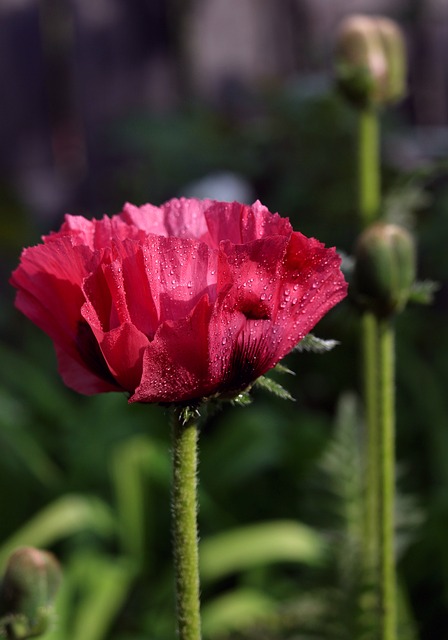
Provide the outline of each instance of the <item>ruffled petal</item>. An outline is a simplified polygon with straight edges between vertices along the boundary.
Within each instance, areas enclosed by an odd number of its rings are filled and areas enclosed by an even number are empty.
[[[341,258],[334,248],[327,248],[320,242],[313,238],[307,238],[298,232],[294,232],[291,237],[282,267],[282,283],[281,299],[275,324],[279,327],[283,326],[290,327],[294,338],[291,342],[296,343],[311,331],[320,319],[334,306],[346,296],[348,286],[341,271]],[[289,351],[284,344],[281,358]]]
[[[44,238],[44,244],[23,251],[20,264],[10,281],[18,289],[16,306],[51,337],[55,344],[61,375],[69,387],[86,394],[115,390],[129,391],[132,402],[190,402],[213,394],[236,394],[277,363],[316,323],[335,304],[345,296],[347,287],[340,271],[340,261],[334,249],[327,249],[319,242],[292,231],[289,221],[271,213],[258,202],[250,205],[181,199],[170,200],[160,207],[126,205],[119,215],[89,221],[82,217],[67,215],[60,230]]]
[[[235,202],[227,203],[213,202],[207,209],[205,214],[210,236],[214,246],[218,246],[221,241],[227,240],[234,244],[242,244],[275,235],[289,236],[292,231],[292,227],[287,219],[271,212],[257,200],[253,205],[249,206]]]
[[[210,322],[209,337],[211,354],[217,354],[211,357],[211,376],[217,387],[221,386],[225,392],[245,388],[269,368],[269,363],[276,358],[275,350],[269,342],[270,330],[278,309],[280,292],[279,283],[281,265],[288,247],[288,237],[274,236],[242,245],[235,245],[229,242],[221,242],[221,250],[229,269],[226,285],[222,288]]]
[[[80,328],[79,350],[66,351],[59,345],[55,342],[55,350],[58,362],[58,370],[65,384],[70,388],[79,393],[87,395],[92,395],[98,393],[117,391],[125,391],[115,381],[108,370],[102,357],[97,343],[91,339],[81,339],[81,335],[86,334],[85,328]],[[80,353],[83,353],[82,358]]]
[[[141,382],[129,402],[159,402],[166,403],[198,400],[210,392],[208,327],[212,308],[207,295],[204,295],[190,314],[185,318],[175,321],[167,321],[161,325],[154,339],[146,349],[143,356],[143,369]]]
[[[226,294],[216,307],[210,323],[210,335],[211,351],[220,351],[220,357],[212,361],[213,379],[220,381],[222,388],[227,391],[242,389],[278,363],[315,325],[329,310],[346,295],[347,286],[340,270],[340,259],[334,249],[327,249],[319,242],[294,232],[290,237],[276,236],[237,246],[230,243],[221,243],[221,248],[225,252],[231,269],[232,283]]]
[[[146,235],[146,231],[133,224],[127,224],[120,214],[111,217],[105,216],[101,219],[88,220],[81,216],[75,216],[68,214],[64,218],[64,222],[58,232],[54,232],[44,238],[46,242],[50,242],[63,236],[67,235],[71,237],[73,244],[84,245],[93,252],[97,250],[103,250],[112,246],[115,241],[130,238],[137,240],[143,240]]]
[[[126,202],[119,218],[129,226],[143,231],[147,234],[153,234],[163,236],[169,236],[165,221],[165,217],[161,208],[150,204],[145,204],[139,207]]]
[[[92,328],[94,334],[103,358],[109,372],[113,379],[123,389],[133,393],[135,389],[140,383],[142,375],[142,370],[143,354],[149,343],[148,338],[129,322],[126,322],[111,331],[107,332],[103,332],[96,326]]]
[[[159,324],[163,323],[168,320],[176,321],[188,316],[203,295],[207,294],[212,304],[216,298],[216,293],[218,253],[210,249],[206,244],[192,240],[171,237],[167,238],[149,235],[142,249],[143,257],[148,285],[153,299]]]
[[[18,289],[15,306],[55,341],[64,344],[75,340],[80,317],[80,309],[84,301],[82,290],[82,282],[87,273],[86,264],[90,256],[83,247],[74,247],[69,237],[63,237],[51,243],[25,249],[22,253],[20,266],[13,272],[10,282]]]
[[[165,223],[168,235],[174,237],[195,239],[210,244],[210,239],[206,220],[204,215],[205,211],[209,208],[213,201],[209,200],[202,200],[181,198],[179,199],[173,199],[165,203],[161,208],[164,214]]]
[[[147,233],[167,237],[173,237],[195,239],[211,244],[204,213],[214,201],[208,200],[201,200],[181,198],[173,198],[159,207],[147,204],[140,207],[127,203],[120,215],[121,219],[131,225],[143,230]]]

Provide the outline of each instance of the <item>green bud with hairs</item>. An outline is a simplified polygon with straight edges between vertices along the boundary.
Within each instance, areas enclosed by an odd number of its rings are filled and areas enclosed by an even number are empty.
[[[61,581],[61,571],[58,561],[51,553],[30,547],[20,547],[9,558],[0,588],[0,637],[11,638],[18,640],[40,636],[48,631],[52,623],[53,617],[53,602]]]
[[[341,23],[336,40],[336,78],[338,86],[345,97],[357,108],[378,108],[396,102],[404,97],[406,90],[406,58],[404,38],[400,28],[395,22],[387,18],[378,16],[353,15],[347,18]]]
[[[365,229],[358,239],[355,251],[354,288],[356,299],[362,307],[371,311],[380,317],[386,317],[401,312],[407,304],[416,275],[416,253],[413,237],[406,229],[397,225],[382,222],[378,222]]]

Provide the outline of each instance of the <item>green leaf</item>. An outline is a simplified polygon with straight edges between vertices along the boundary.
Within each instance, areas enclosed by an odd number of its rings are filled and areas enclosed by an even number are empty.
[[[252,589],[240,588],[215,598],[210,603],[203,607],[202,618],[204,635],[213,636],[242,630],[259,622],[264,622],[274,616],[277,608],[276,603],[273,599],[258,591]]]
[[[326,340],[318,338],[312,334],[308,334],[294,347],[293,351],[302,352],[312,352],[321,354],[329,351],[339,344],[339,342],[335,340]]]
[[[62,474],[35,437],[26,429],[26,425],[32,423],[31,417],[26,408],[3,389],[0,393],[0,443],[3,449],[6,445],[6,451],[10,450],[15,455],[38,482],[47,487],[52,487],[59,484],[62,479]]]
[[[203,541],[200,546],[200,564],[202,579],[206,582],[211,582],[222,578],[231,574],[247,570],[257,566],[281,562],[305,563],[311,565],[317,565],[323,562],[325,555],[326,547],[322,538],[316,531],[298,522],[285,520],[268,522],[242,527],[218,534]]]
[[[45,548],[65,538],[82,531],[89,530],[99,535],[108,537],[115,532],[116,524],[108,507],[100,500],[93,498],[75,495],[68,495],[57,500],[42,510],[0,546],[0,567],[5,563],[7,558],[12,551],[21,546],[30,546]]]
[[[289,374],[294,376],[296,375],[295,372],[290,369],[281,363],[279,363],[271,370],[280,373],[284,373]]]
[[[158,444],[145,435],[138,435],[121,443],[115,450],[112,458],[111,471],[114,482],[120,528],[124,549],[142,565],[152,548],[150,541],[151,529],[146,525],[157,516],[151,511],[151,501],[146,500],[146,496],[156,482],[165,486],[169,486],[171,479],[171,467],[167,449]],[[150,509],[148,514],[148,501]]]
[[[425,208],[430,204],[431,198],[428,192],[424,190],[421,180],[422,176],[417,180],[411,176],[407,176],[406,181],[401,184],[394,187],[385,197],[383,207],[383,216],[386,221],[412,229],[414,225],[415,214]]]
[[[409,296],[409,300],[414,303],[427,305],[433,302],[434,295],[440,288],[440,283],[433,281],[428,280],[424,281],[418,281],[413,284]]]
[[[253,400],[249,392],[243,392],[231,399],[230,403],[235,406],[240,406],[244,407],[250,405],[253,401]]]
[[[80,553],[72,558],[71,562],[64,572],[64,579],[60,596],[57,601],[56,608],[58,616],[53,629],[49,634],[45,636],[45,640],[103,640],[107,637],[112,624],[128,596],[131,586],[136,574],[136,566],[124,559],[89,553]]]
[[[86,559],[85,566],[80,569],[86,569],[82,573],[80,584],[84,589],[84,597],[78,607],[73,633],[72,640],[103,640],[106,636],[108,630],[128,594],[130,586],[135,574],[135,570],[128,562],[114,558],[101,558],[96,555]]]
[[[51,416],[60,421],[61,416],[67,415],[71,407],[70,396],[61,383],[49,376],[43,375],[43,370],[39,363],[34,362],[3,343],[0,343],[0,360],[2,364],[0,371],[0,378],[5,386],[26,399],[27,404],[35,410],[39,409],[44,415]]]
[[[287,390],[274,380],[271,378],[265,376],[261,376],[255,381],[254,385],[268,391],[278,397],[288,400],[295,400],[288,390]]]

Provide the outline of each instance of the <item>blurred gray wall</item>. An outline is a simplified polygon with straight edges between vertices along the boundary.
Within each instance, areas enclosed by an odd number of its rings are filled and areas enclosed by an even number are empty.
[[[0,182],[11,181],[37,214],[51,216],[69,203],[82,184],[88,190],[111,161],[103,144],[103,134],[112,119],[132,110],[162,111],[176,108],[184,99],[199,98],[218,105],[226,92],[289,80],[308,73],[330,75],[332,42],[337,24],[346,14],[356,12],[383,13],[398,20],[405,30],[409,48],[411,89],[408,101],[410,116],[416,125],[446,128],[448,121],[448,1],[441,0],[126,0],[0,0],[0,78],[2,89],[0,101]]]

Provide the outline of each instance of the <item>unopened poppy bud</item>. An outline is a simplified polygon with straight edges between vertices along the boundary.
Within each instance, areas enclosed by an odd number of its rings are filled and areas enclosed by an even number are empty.
[[[376,223],[364,231],[360,236],[357,243],[355,253],[354,288],[360,304],[380,316],[388,316],[401,311],[407,303],[415,277],[416,267],[416,258],[414,242],[410,233],[405,229],[394,224]]]
[[[406,62],[404,38],[398,25],[389,18],[354,15],[344,20],[339,29],[336,45],[336,73],[338,85],[346,97],[358,108],[377,107],[392,103],[403,97],[405,93]]]
[[[14,552],[9,559],[1,586],[0,595],[0,623],[13,631],[13,636],[16,640],[37,636],[47,631],[52,619],[52,605],[61,580],[61,573],[59,564],[56,559],[51,553],[30,547],[23,547]]]

